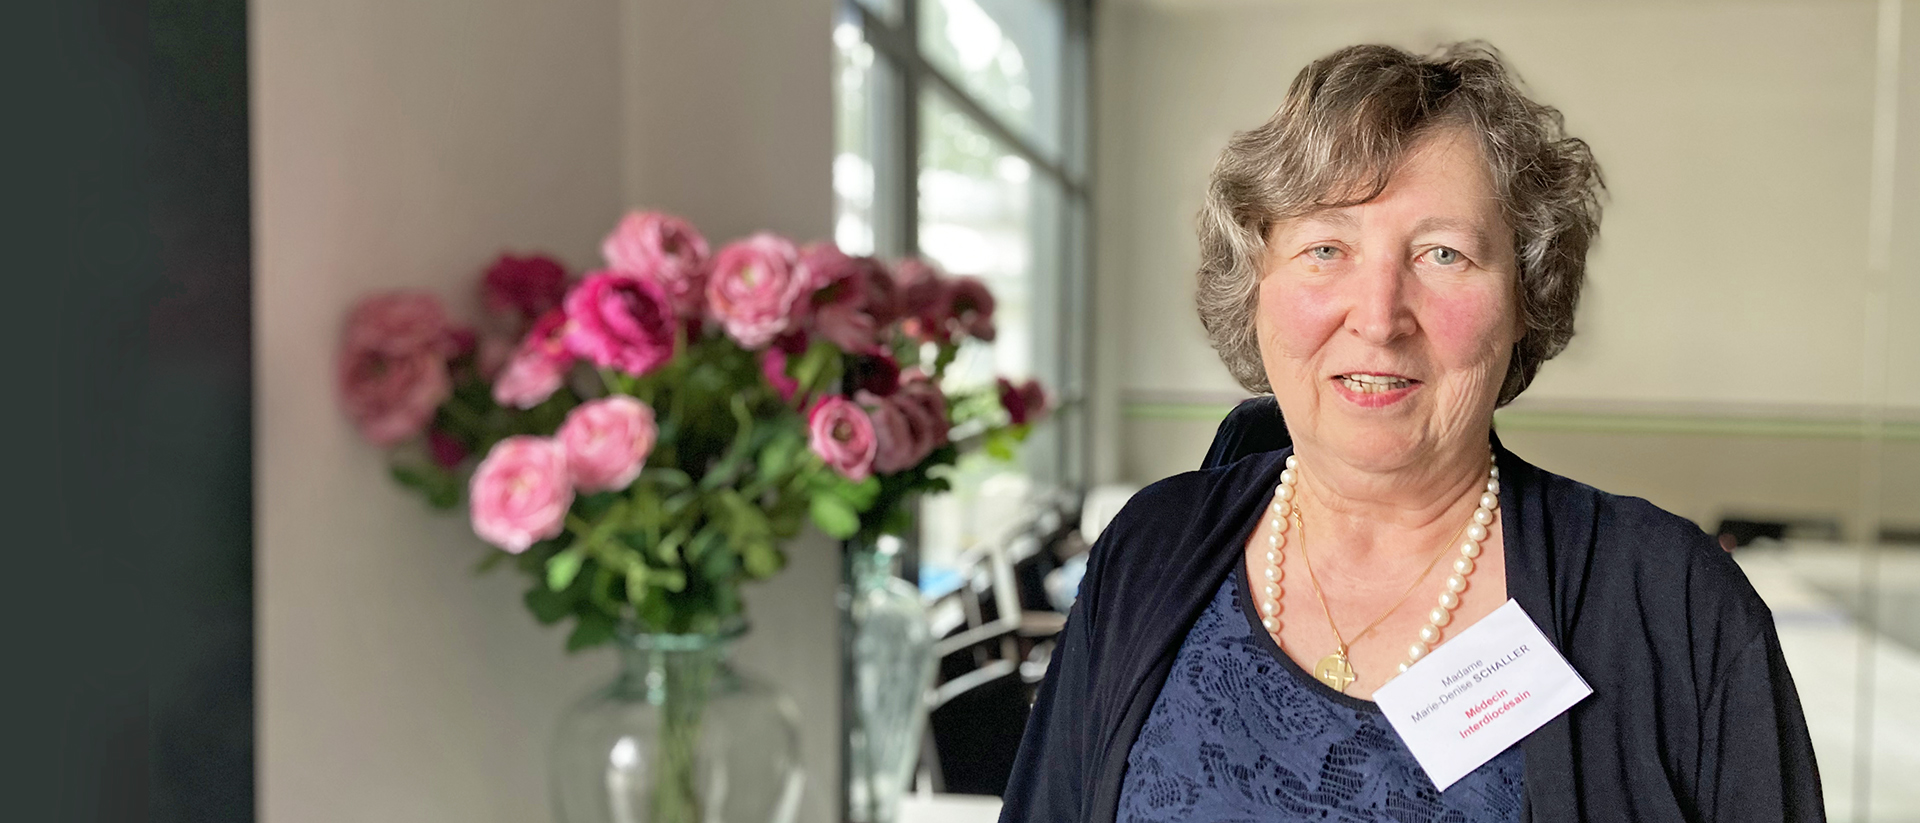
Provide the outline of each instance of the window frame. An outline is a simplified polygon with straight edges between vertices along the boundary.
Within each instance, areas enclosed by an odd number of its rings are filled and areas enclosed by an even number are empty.
[[[1042,460],[1028,459],[1026,469],[1042,482],[1071,487],[1084,483],[1089,471],[1089,420],[1082,401],[1090,373],[1090,266],[1093,191],[1090,178],[1091,54],[1091,0],[1030,0],[1055,5],[1063,16],[1060,75],[1059,153],[1051,153],[984,105],[962,84],[925,56],[919,38],[923,0],[893,0],[895,14],[882,13],[862,0],[841,0],[839,21],[855,26],[875,55],[874,78],[889,77],[869,98],[874,110],[868,113],[873,179],[872,225],[875,255],[892,258],[920,255],[921,99],[929,92],[969,119],[996,142],[1028,163],[1032,174],[1053,184],[1060,195],[1055,256],[1034,261],[1035,296],[1048,292],[1035,304],[1054,306],[1058,318],[1044,344],[1036,337],[1034,370],[1056,400],[1057,412],[1048,422],[1058,445]],[[1054,356],[1037,356],[1050,349]]]

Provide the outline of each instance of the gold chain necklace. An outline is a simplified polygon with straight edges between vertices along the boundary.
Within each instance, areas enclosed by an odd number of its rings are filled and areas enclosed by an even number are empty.
[[[1404,604],[1421,581],[1427,578],[1458,534],[1445,541],[1429,563],[1410,583],[1399,599],[1387,610],[1355,635],[1351,642],[1344,639],[1338,629],[1313,569],[1308,550],[1303,516],[1297,510],[1293,516],[1299,524],[1301,555],[1309,575],[1309,581],[1338,644],[1336,650],[1319,661],[1315,668],[1315,676],[1343,693],[1347,685],[1357,678],[1347,656],[1351,643],[1357,642],[1371,632]]]
[[[1309,574],[1309,581],[1338,644],[1335,650],[1320,660],[1314,670],[1315,677],[1341,693],[1357,679],[1347,652],[1352,644],[1339,633],[1306,551],[1304,519],[1293,500],[1299,458],[1289,455],[1275,493],[1266,560],[1264,598],[1259,601],[1263,627],[1277,640],[1280,632],[1279,615],[1285,535],[1289,522],[1299,522],[1302,557]],[[1467,588],[1467,578],[1472,572],[1498,508],[1498,469],[1490,455],[1489,478],[1468,523],[1451,573],[1445,582],[1436,606],[1428,612],[1428,622],[1421,628],[1418,640],[1409,645],[1407,659],[1398,666],[1401,673],[1420,659],[1442,638],[1441,629],[1451,622],[1451,613],[1459,604],[1459,594]],[[1392,607],[1356,634],[1352,642],[1358,642],[1403,605],[1421,580],[1425,580],[1453,542],[1451,537]]]

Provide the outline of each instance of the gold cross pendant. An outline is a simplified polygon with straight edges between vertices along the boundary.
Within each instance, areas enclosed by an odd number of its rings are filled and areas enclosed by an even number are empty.
[[[1316,666],[1314,676],[1338,692],[1344,693],[1346,688],[1357,678],[1345,654],[1344,649],[1339,649],[1321,659]]]

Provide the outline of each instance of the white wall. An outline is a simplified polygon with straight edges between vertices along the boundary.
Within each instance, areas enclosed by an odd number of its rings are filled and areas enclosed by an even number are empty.
[[[1103,285],[1102,374],[1123,409],[1154,401],[1225,402],[1240,394],[1215,357],[1189,307],[1197,252],[1193,226],[1211,165],[1231,132],[1259,124],[1277,107],[1292,76],[1308,61],[1352,42],[1384,42],[1420,50],[1448,40],[1484,37],[1502,50],[1539,98],[1564,110],[1570,132],[1591,142],[1612,190],[1574,342],[1516,406],[1605,412],[1644,407],[1712,415],[1752,413],[1845,417],[1881,398],[1867,372],[1868,339],[1861,330],[1871,308],[1867,237],[1874,95],[1876,3],[1871,0],[1782,0],[1778,2],[1501,2],[1117,0],[1103,6],[1098,45],[1099,267]],[[1900,244],[1887,280],[1891,318],[1884,399],[1895,417],[1920,415],[1920,272],[1911,231],[1894,233]],[[1105,429],[1118,445],[1103,477],[1127,474],[1126,465],[1190,465],[1199,455],[1162,453],[1167,437],[1132,437],[1126,422]],[[1920,5],[1907,2],[1906,136],[1920,129],[1920,35]],[[1920,220],[1920,176],[1908,151],[1897,201],[1896,227]]]
[[[458,516],[438,516],[385,479],[381,455],[356,439],[333,400],[332,361],[340,320],[351,301],[369,290],[401,287],[434,289],[460,312],[473,311],[473,277],[500,250],[547,250],[578,268],[596,263],[598,240],[628,203],[677,209],[720,240],[763,226],[807,237],[824,236],[830,221],[829,2],[697,4],[609,0],[415,0],[411,2],[259,0],[251,5],[254,134],[259,785],[261,815],[267,821],[547,820],[545,747],[562,705],[612,676],[610,654],[565,656],[562,631],[540,629],[519,603],[522,581],[508,571],[477,578],[468,571],[484,551]],[[831,591],[838,569],[831,545],[818,537],[794,545],[792,566],[778,581],[749,595],[757,630],[740,649],[743,666],[778,681],[801,704],[810,780],[805,819],[829,819],[838,721]]]

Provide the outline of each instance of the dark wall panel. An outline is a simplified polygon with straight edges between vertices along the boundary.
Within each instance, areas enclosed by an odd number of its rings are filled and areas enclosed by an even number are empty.
[[[245,3],[241,0],[32,1],[8,7],[10,93],[5,107],[6,233],[6,412],[5,560],[0,607],[0,700],[6,701],[8,763],[0,770],[7,819],[61,821],[242,821],[254,818],[250,257]]]

